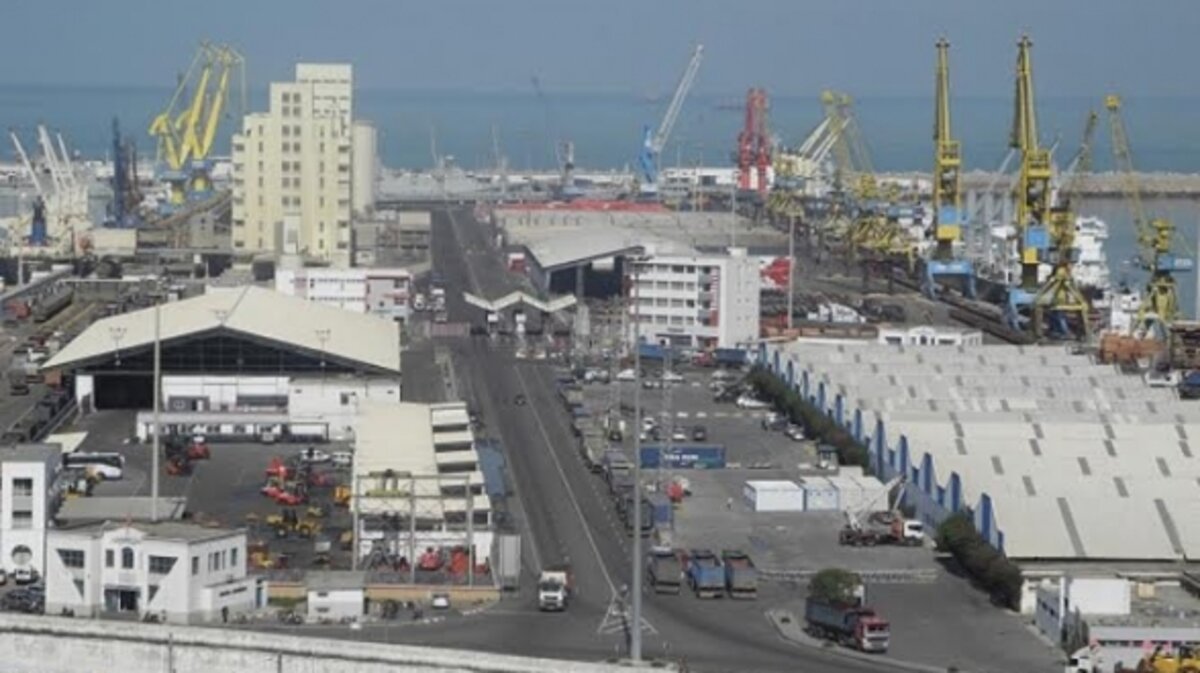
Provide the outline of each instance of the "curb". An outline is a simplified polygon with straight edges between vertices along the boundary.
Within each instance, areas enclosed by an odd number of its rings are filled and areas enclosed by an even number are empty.
[[[881,663],[894,668],[915,673],[947,673],[949,666],[936,666],[903,660],[881,655],[866,654],[828,643],[809,636],[799,627],[795,616],[791,611],[773,609],[765,611],[765,616],[785,641],[803,647],[822,651],[841,657],[866,662]],[[966,669],[956,668],[957,673],[972,673]]]

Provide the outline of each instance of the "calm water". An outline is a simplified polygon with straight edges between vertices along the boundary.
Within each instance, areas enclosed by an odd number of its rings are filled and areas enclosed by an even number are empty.
[[[649,104],[632,96],[547,93],[549,107],[543,106],[532,92],[502,93],[432,92],[367,90],[356,93],[356,116],[374,121],[380,131],[381,159],[390,167],[424,168],[432,165],[431,136],[436,137],[438,154],[453,155],[461,166],[478,167],[493,166],[492,127],[497,129],[501,149],[515,169],[553,167],[552,137],[574,140],[578,165],[591,168],[621,168],[634,163],[644,124],[657,124],[666,101]],[[43,87],[0,87],[0,125],[22,130],[31,141],[33,126],[41,121],[62,131],[71,145],[89,157],[106,157],[111,140],[111,117],[119,117],[126,132],[137,138],[143,155],[154,153],[145,127],[171,94],[166,89]],[[1200,98],[1126,99],[1125,114],[1140,170],[1200,172],[1200,134],[1194,131],[1200,116]],[[864,98],[855,103],[877,170],[929,170],[931,151],[931,100],[916,98]],[[723,109],[742,98],[738,95],[696,95],[688,100],[664,155],[664,164],[728,164],[742,120],[741,109]],[[954,125],[963,142],[969,168],[995,169],[1006,155],[1011,99],[999,97],[955,99]],[[1089,106],[1103,111],[1100,99],[1041,97],[1039,107],[1043,143],[1062,138],[1061,159],[1075,151]],[[1134,237],[1126,207],[1120,200],[1088,203],[1081,210],[1101,217],[1110,223],[1109,255],[1115,279],[1141,283],[1141,274],[1124,262],[1135,254]],[[796,144],[821,118],[821,107],[816,98],[778,98],[771,101],[770,127],[785,143]],[[1149,210],[1173,217],[1194,251],[1200,213],[1195,202],[1149,203]],[[1106,170],[1110,153],[1106,124],[1097,131],[1096,170]],[[1190,313],[1195,298],[1194,277],[1181,278],[1184,306]],[[265,90],[251,93],[251,109],[266,109]],[[218,152],[226,153],[232,121],[227,120]],[[15,158],[7,141],[0,141],[0,157],[7,161]]]

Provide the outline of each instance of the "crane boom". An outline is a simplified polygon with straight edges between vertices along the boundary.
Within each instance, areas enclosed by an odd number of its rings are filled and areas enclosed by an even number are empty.
[[[689,61],[675,89],[672,99],[656,132],[653,137],[652,148],[656,154],[660,154],[665,147],[682,108],[684,102],[693,84],[702,60],[703,50],[703,44],[697,44]]]
[[[46,198],[45,192],[34,168],[19,138],[14,130],[10,129],[9,134],[15,149],[39,197]]]

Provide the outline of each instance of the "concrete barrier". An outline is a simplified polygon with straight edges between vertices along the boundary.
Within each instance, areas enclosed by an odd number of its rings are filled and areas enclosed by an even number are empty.
[[[646,670],[608,664],[575,662],[500,655],[477,652],[304,637],[241,630],[0,614],[0,658],[4,670],[25,673],[150,673],[258,673],[301,670],[316,673],[532,673],[539,672],[602,673],[619,670]]]

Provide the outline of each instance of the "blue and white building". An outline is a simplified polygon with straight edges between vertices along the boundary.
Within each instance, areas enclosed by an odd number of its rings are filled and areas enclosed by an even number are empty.
[[[1033,612],[1036,587],[1044,577],[1083,562],[1115,565],[1176,563],[1200,558],[1200,518],[1193,516],[1200,493],[1200,408],[1179,401],[1173,389],[1148,387],[1142,380],[1059,347],[847,345],[800,343],[760,344],[756,359],[869,446],[871,469],[884,481],[900,473],[907,476],[906,502],[930,528],[957,511],[968,511],[984,538],[1027,570],[1023,611]]]

